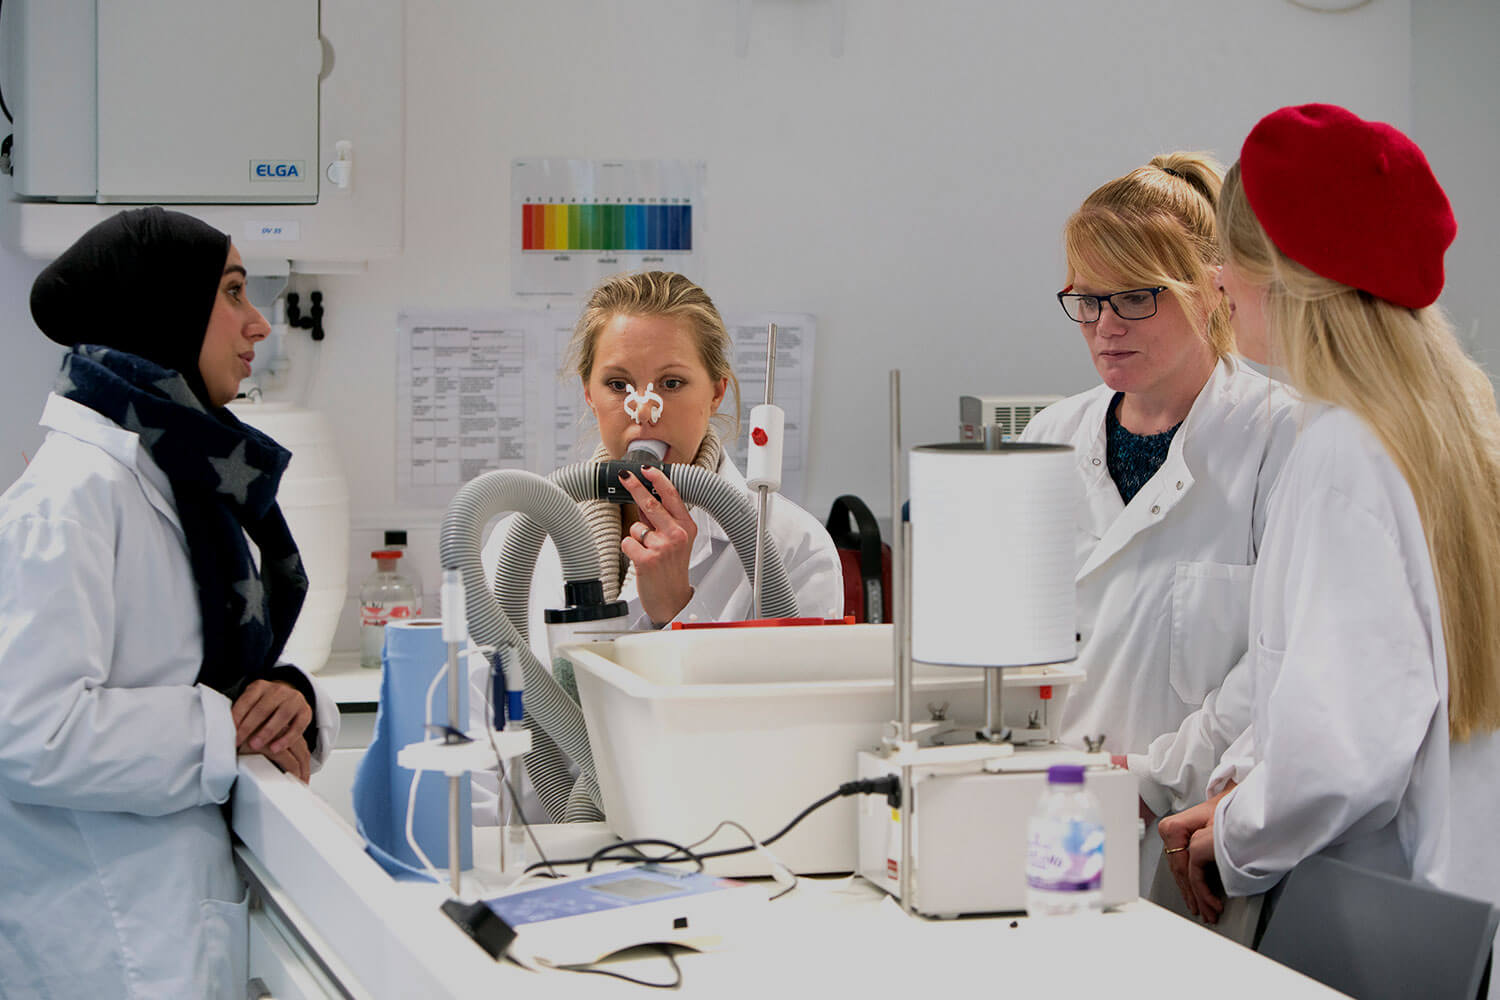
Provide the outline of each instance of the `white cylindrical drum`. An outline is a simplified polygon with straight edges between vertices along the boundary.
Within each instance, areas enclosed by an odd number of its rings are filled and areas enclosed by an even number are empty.
[[[1071,447],[1011,442],[989,451],[976,442],[918,446],[909,453],[911,544],[911,644],[913,660],[929,664],[978,667],[1020,666],[1071,661],[1076,658],[1075,527],[1081,487]]]
[[[344,605],[348,582],[350,517],[348,489],[327,419],[320,413],[287,403],[238,401],[230,405],[235,417],[275,439],[293,455],[279,487],[277,500],[301,555],[310,585],[297,622],[282,654],[285,660],[313,673],[325,666]]]

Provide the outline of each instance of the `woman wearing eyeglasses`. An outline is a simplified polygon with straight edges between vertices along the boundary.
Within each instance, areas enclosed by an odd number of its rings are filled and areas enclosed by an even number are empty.
[[[1143,814],[1162,815],[1200,801],[1217,758],[1249,723],[1249,693],[1241,663],[1246,657],[1249,586],[1261,541],[1266,499],[1293,437],[1292,400],[1262,375],[1236,361],[1227,305],[1218,289],[1215,211],[1222,175],[1217,165],[1203,153],[1165,154],[1094,191],[1064,225],[1068,285],[1057,295],[1065,313],[1076,323],[1103,384],[1046,408],[1027,426],[1022,439],[1072,445],[1085,488],[1076,526],[1079,665],[1088,675],[1063,704],[1062,736],[1071,745],[1103,733],[1106,746],[1139,776]],[[1149,887],[1161,853],[1154,831],[1142,846],[1141,885]]]

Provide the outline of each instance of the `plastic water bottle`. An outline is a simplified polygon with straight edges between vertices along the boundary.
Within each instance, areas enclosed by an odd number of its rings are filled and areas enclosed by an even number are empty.
[[[1104,861],[1105,832],[1097,799],[1084,785],[1085,768],[1080,765],[1054,765],[1048,770],[1048,784],[1029,823],[1026,869],[1028,915],[1033,917],[1098,912],[1101,908],[1101,885]]]

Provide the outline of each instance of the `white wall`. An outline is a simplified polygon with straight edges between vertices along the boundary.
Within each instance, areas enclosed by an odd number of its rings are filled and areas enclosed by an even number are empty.
[[[436,589],[435,512],[394,508],[394,318],[401,307],[510,304],[508,163],[514,156],[677,157],[707,160],[705,285],[726,312],[779,308],[818,315],[817,383],[807,507],[820,515],[838,492],[861,493],[879,513],[888,509],[886,372],[903,369],[907,443],[952,438],[962,392],[1071,392],[1095,381],[1084,349],[1052,297],[1063,275],[1058,233],[1065,217],[1092,188],[1166,148],[1208,148],[1230,161],[1256,118],[1282,104],[1323,99],[1410,129],[1413,125],[1411,0],[1379,0],[1346,14],[1315,14],[1283,0],[1087,0],[1019,2],[864,0],[848,3],[842,56],[830,55],[830,0],[758,0],[752,4],[748,55],[737,58],[734,0],[572,0],[543,4],[486,0],[407,0],[405,253],[360,275],[296,280],[325,291],[328,328],[311,403],[329,412],[344,448],[356,511],[351,580],[363,578],[378,527],[408,527],[427,591]],[[12,287],[14,341],[36,345],[23,304],[29,266],[0,259],[0,291]],[[21,364],[0,369],[0,401],[38,400],[37,375]],[[0,427],[0,472],[15,450],[10,422]],[[1450,35],[1463,36],[1466,5],[1453,1]]]
[[[43,432],[37,423],[44,400],[60,365],[63,349],[40,335],[32,322],[29,307],[30,286],[43,265],[0,247],[0,336],[5,344],[4,361],[0,365],[0,486],[7,485],[23,472],[26,457],[33,455],[42,440]]]
[[[1500,162],[1500,69],[1494,54],[1500,43],[1500,4],[1492,0],[1421,0],[1415,5],[1412,29],[1413,136],[1423,148],[1448,195],[1459,224],[1457,239],[1445,258],[1447,283],[1441,300],[1470,352],[1489,370],[1493,381],[1500,372],[1500,330],[1493,293],[1500,256],[1500,199],[1496,195],[1495,165]]]

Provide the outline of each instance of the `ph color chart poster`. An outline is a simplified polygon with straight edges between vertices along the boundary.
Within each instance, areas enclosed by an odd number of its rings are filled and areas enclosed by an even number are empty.
[[[701,273],[701,206],[705,164],[700,161],[666,160],[619,161],[545,158],[512,161],[512,254],[514,291],[521,294],[586,295],[602,278],[624,271],[661,269],[697,276]]]

